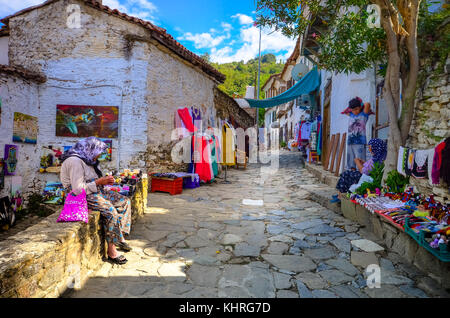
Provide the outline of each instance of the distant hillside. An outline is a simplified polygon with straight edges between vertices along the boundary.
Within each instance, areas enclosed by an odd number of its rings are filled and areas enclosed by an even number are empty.
[[[258,58],[250,60],[246,63],[240,62],[224,63],[226,64],[211,63],[213,66],[226,76],[226,82],[223,84],[218,87],[230,96],[236,94],[244,96],[246,91],[246,86],[257,86],[258,62]],[[261,87],[268,79],[273,74],[280,73],[284,67],[284,63],[277,63],[275,55],[271,54],[267,54],[262,56],[261,57],[261,70],[260,81]],[[203,55],[202,57],[207,60],[209,59],[209,55]],[[260,98],[265,98],[264,94],[261,90]]]

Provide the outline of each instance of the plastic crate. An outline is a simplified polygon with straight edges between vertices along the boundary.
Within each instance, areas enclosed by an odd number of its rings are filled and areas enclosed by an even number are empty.
[[[416,242],[427,250],[440,260],[444,262],[450,262],[450,251],[448,251],[448,247],[444,244],[439,244],[439,248],[435,249],[431,247],[427,241],[425,239],[425,232],[421,231],[417,234],[409,225],[409,219],[407,219],[405,223],[405,232],[413,238]]]
[[[183,178],[172,179],[166,178],[162,178],[152,177],[151,184],[151,192],[161,191],[162,192],[167,192],[171,194],[172,195],[180,194],[182,193],[183,185]]]

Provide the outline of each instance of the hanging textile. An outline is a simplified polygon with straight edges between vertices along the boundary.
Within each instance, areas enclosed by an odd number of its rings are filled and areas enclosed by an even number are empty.
[[[422,179],[426,177],[428,172],[428,165],[427,167],[428,159],[428,154],[427,150],[416,150],[414,158],[413,170],[412,170],[411,174],[416,178]]]
[[[404,166],[407,150],[407,149],[401,146],[400,146],[398,155],[397,164],[397,171],[404,176],[406,176],[405,168],[405,164]]]
[[[445,147],[446,143],[442,142],[443,143],[438,144],[436,148],[435,149],[435,153],[433,157],[432,176],[432,184],[437,185],[440,183],[440,172],[442,160],[442,151]]]
[[[223,127],[222,128],[222,164],[225,165],[234,165],[236,164],[235,147],[234,133],[231,125],[230,124],[225,122]]]
[[[199,175],[200,181],[205,182],[211,181],[213,177],[212,178],[211,158],[208,145],[208,140],[204,136],[198,135],[194,135],[193,138],[194,157],[195,173]]]
[[[213,134],[212,138],[211,147],[211,161],[213,173],[214,178],[215,177],[217,177],[218,173],[218,163],[217,154],[218,152],[216,146],[217,144],[216,139],[216,138]]]
[[[191,107],[193,123],[196,128],[200,131],[202,131],[202,120],[201,111],[200,109],[195,107]]]
[[[440,175],[443,179],[443,180],[450,188],[450,137],[445,140],[445,146],[442,151],[441,154],[442,154],[440,171]]]
[[[322,125],[321,121],[319,121],[318,126],[318,139],[317,154],[320,156],[322,153]]]
[[[309,94],[317,89],[320,85],[320,74],[317,69],[317,67],[315,67],[304,76],[293,86],[288,90],[277,96],[272,98],[262,100],[252,99],[246,99],[251,107],[262,108],[267,108],[272,107],[286,103],[290,101],[294,100],[302,95]]]
[[[189,132],[196,132],[197,130],[197,129],[193,124],[192,118],[187,108],[182,108],[184,109],[178,109],[178,113]]]

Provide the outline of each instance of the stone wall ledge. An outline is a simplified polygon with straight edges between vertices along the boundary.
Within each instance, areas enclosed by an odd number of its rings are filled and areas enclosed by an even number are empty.
[[[450,289],[450,263],[441,261],[419,244],[409,235],[396,227],[390,223],[384,218],[376,213],[372,213],[361,205],[353,203],[347,198],[341,198],[341,204],[342,212],[345,217],[362,225],[384,243],[388,249],[390,249],[402,256],[410,263],[418,268],[438,283],[441,288]]]
[[[347,218],[364,226],[366,230],[374,234],[379,241],[385,244],[387,248],[397,253],[403,257],[411,264],[418,268],[439,284],[439,286],[445,289],[450,289],[450,263],[442,262],[423,247],[418,244],[415,240],[406,233],[397,228],[384,218],[375,213],[373,214],[361,205],[355,204],[345,197],[341,199],[340,207],[342,215]],[[339,178],[327,171],[323,170],[322,166],[306,163],[305,168],[323,183],[327,184],[330,188],[334,188]],[[311,199],[321,204],[324,199],[318,200],[319,194],[311,197]]]
[[[82,288],[84,283],[94,271],[102,265],[106,252],[106,244],[100,222],[100,212],[91,210],[87,224],[83,222],[57,223],[59,212],[53,214],[23,231],[0,242],[0,298],[8,298],[15,297],[22,298],[59,297],[72,288]],[[132,198],[132,221],[134,222],[144,214],[147,203],[148,180],[144,178],[142,182],[138,184],[136,192]]]

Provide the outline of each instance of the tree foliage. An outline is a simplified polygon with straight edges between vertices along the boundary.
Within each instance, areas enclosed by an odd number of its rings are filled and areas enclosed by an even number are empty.
[[[414,111],[419,69],[418,30],[419,21],[423,16],[418,14],[424,6],[435,1],[415,0],[397,0],[393,1],[379,0],[257,0],[258,6],[257,25],[268,26],[280,31],[287,36],[301,36],[313,29],[312,39],[307,39],[319,49],[317,53],[313,53],[320,67],[332,71],[358,73],[378,62],[383,62],[385,74],[383,93],[383,98],[386,103],[389,115],[389,125],[388,154],[385,173],[395,169],[399,146],[405,145],[410,130]],[[369,4],[379,9],[380,28],[376,28],[371,25],[367,8]],[[448,46],[448,36],[436,50],[442,53]]]
[[[224,84],[220,85],[219,88],[230,96],[236,95],[245,96],[247,86],[257,86],[258,62],[258,58],[254,58],[246,63],[242,62],[244,61],[220,64],[216,63],[211,63],[214,67],[226,76],[226,80]],[[261,87],[268,79],[273,74],[280,73],[284,67],[284,63],[277,63],[275,55],[271,54],[267,54],[262,56],[261,57],[261,68],[260,81]],[[265,98],[263,90],[260,90],[260,98]]]

